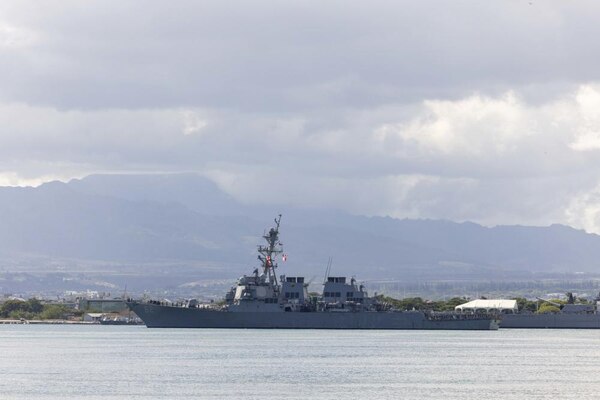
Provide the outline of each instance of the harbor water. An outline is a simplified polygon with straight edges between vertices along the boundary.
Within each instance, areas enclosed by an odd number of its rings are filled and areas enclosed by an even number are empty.
[[[138,326],[100,326],[4,325],[0,328],[0,399],[258,399],[593,399],[597,399],[600,392],[600,330],[517,330],[481,331],[391,331],[152,329]]]

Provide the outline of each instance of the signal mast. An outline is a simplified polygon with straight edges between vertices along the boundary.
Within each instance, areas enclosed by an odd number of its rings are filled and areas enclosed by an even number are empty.
[[[261,262],[264,274],[268,277],[270,283],[278,286],[275,270],[279,265],[275,262],[275,256],[281,253],[283,253],[282,244],[279,240],[279,229],[281,218],[281,214],[279,214],[277,219],[275,217],[275,227],[271,228],[263,237],[267,242],[267,246],[259,245],[258,250],[259,253],[258,258]]]

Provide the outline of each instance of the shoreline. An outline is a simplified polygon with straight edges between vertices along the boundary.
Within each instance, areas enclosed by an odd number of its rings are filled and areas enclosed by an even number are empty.
[[[0,319],[0,325],[13,325],[18,324],[22,325],[33,324],[45,325],[50,324],[54,325],[58,324],[63,325],[67,324],[68,325],[102,325],[98,322],[79,321],[63,320],[26,320],[4,319]]]

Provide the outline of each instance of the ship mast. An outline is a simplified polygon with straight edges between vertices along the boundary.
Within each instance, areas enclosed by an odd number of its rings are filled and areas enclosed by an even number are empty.
[[[278,285],[275,270],[278,266],[273,257],[283,252],[281,243],[278,236],[281,217],[280,213],[276,219],[275,217],[275,227],[270,229],[263,237],[267,242],[267,246],[258,245],[258,252],[261,254],[257,257],[262,262],[263,273],[268,276],[269,282],[277,286]]]

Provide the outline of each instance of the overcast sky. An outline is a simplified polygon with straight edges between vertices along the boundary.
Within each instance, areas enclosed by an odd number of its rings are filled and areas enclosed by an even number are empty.
[[[24,185],[101,173],[198,171],[244,202],[333,207],[359,214],[475,221],[487,225],[564,223],[600,234],[600,1],[503,0],[499,1],[241,1],[15,1],[0,2],[0,185]]]

